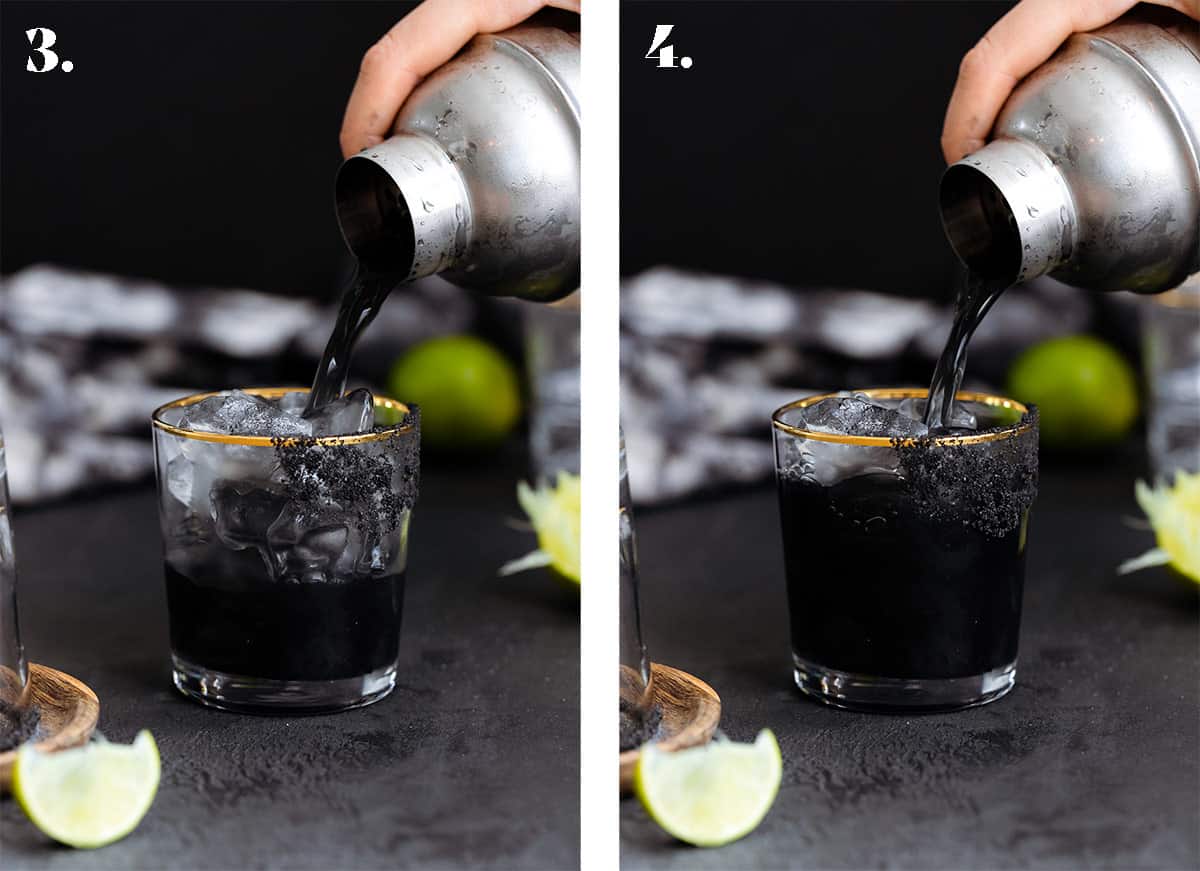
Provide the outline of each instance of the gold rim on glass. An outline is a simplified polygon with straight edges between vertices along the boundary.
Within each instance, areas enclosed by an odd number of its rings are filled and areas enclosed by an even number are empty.
[[[413,423],[400,423],[375,431],[337,436],[307,437],[294,437],[248,436],[206,432],[191,430],[167,423],[162,417],[164,413],[173,409],[191,406],[208,398],[232,392],[225,390],[194,394],[162,405],[152,413],[152,425],[156,428],[174,435],[194,440],[218,443],[261,447],[286,446],[300,443],[331,446],[352,445],[383,440],[413,431]],[[299,392],[308,393],[310,388],[275,387],[271,388],[240,388],[241,392],[266,399],[276,399],[288,393]],[[383,407],[406,416],[410,410],[407,405],[386,397],[373,396],[375,408]]]
[[[1003,397],[968,391],[958,391],[956,399],[1020,412],[1021,418],[1017,423],[973,435],[944,435],[896,440],[889,437],[856,436],[806,430],[783,422],[782,415],[794,409],[802,409],[826,399],[842,397],[849,394],[844,391],[811,396],[783,405],[772,414],[772,424],[776,429],[801,438],[816,441],[865,446],[885,447],[897,444],[907,446],[918,442],[948,445],[966,445],[1006,439],[1020,435],[1032,429],[1033,423],[1028,407],[1021,403]],[[884,400],[927,397],[928,390],[915,388],[873,388],[848,392]]]

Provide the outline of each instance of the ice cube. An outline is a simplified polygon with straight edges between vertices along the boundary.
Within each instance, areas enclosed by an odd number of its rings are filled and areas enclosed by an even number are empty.
[[[305,422],[310,425],[312,434],[317,437],[356,434],[370,431],[374,425],[374,401],[370,392],[364,388],[359,388],[331,402],[309,415]]]
[[[270,551],[277,577],[286,581],[305,583],[327,582],[337,580],[334,568],[345,550],[350,537],[350,526],[353,520],[331,511],[316,512],[291,510],[290,505],[272,525],[268,533]]]
[[[375,575],[395,573],[403,568],[399,560],[407,535],[407,518],[402,518],[400,532],[385,531],[362,524],[356,524],[350,528],[350,537],[346,550],[336,569],[341,575],[366,574]]]
[[[191,474],[197,480],[192,486],[192,502],[198,509],[202,500],[206,501],[213,482],[220,479],[236,480],[264,484],[281,480],[281,471],[275,449],[271,446],[261,446],[219,443],[181,438],[181,454],[196,467]],[[182,474],[178,485],[184,485]]]
[[[277,400],[278,407],[284,412],[290,415],[298,417],[302,415],[307,406],[309,393],[305,391],[293,391],[285,394]]]
[[[801,462],[793,474],[798,473],[799,477],[829,486],[852,477],[876,473],[896,474],[899,467],[899,457],[896,449],[890,446],[877,447],[807,440],[801,450]]]
[[[197,465],[181,453],[178,457],[171,459],[167,464],[167,492],[193,510],[196,505],[196,498],[202,488],[204,497],[208,499],[208,490],[202,482],[198,488],[196,478]],[[212,486],[212,481],[208,480],[208,486]]]
[[[899,411],[875,404],[866,395],[856,394],[845,396],[830,397],[804,409],[804,427],[812,431],[855,436],[897,438],[912,438],[926,435],[928,431],[923,422],[902,415]]]
[[[968,410],[959,402],[955,402],[952,408],[950,427],[954,429],[976,430],[978,428],[976,416]],[[904,399],[897,408],[900,414],[912,420],[923,422],[926,410],[927,402],[925,398],[912,397]]]
[[[219,480],[213,486],[210,494],[217,538],[232,550],[242,550],[252,547],[258,549],[269,571],[273,571],[274,564],[268,541],[269,531],[274,523],[280,518],[288,504],[288,497],[281,492],[243,481]]]
[[[169,538],[177,537],[191,541],[199,537],[211,538],[212,510],[209,495],[213,483],[220,475],[202,448],[213,450],[224,446],[172,436],[164,436],[159,442],[158,447],[166,494],[171,498],[163,500],[162,515],[164,534]]]
[[[306,436],[312,433],[308,421],[287,413],[274,403],[239,390],[235,390],[208,398],[187,408],[180,420],[180,427],[193,431],[252,436]]]

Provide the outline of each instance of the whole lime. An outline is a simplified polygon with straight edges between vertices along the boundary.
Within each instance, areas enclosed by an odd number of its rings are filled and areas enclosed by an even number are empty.
[[[1047,446],[1060,448],[1093,447],[1114,443],[1125,437],[1137,419],[1139,408],[1137,378],[1130,364],[1111,346],[1092,336],[1074,335],[1048,340],[1032,346],[1019,356],[1009,371],[1007,385],[1008,394],[1021,402],[1037,404],[1040,412],[1040,440]]]
[[[521,417],[521,399],[519,381],[515,368],[501,353],[481,339],[467,335],[452,335],[427,340],[411,348],[394,363],[388,379],[388,391],[398,401],[420,405],[422,443],[438,449],[469,450],[490,447],[504,441]]]

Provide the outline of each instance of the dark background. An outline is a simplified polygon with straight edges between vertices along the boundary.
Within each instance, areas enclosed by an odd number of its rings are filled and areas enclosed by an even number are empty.
[[[344,254],[332,208],[332,179],[340,160],[337,138],[344,106],[364,50],[415,4],[402,2],[280,3],[5,2],[0,7],[0,142],[0,268],[5,274],[39,261],[145,276],[172,283],[238,286],[332,298]],[[945,297],[954,261],[941,231],[936,205],[941,120],[961,56],[1012,3],[1006,2],[854,2],[657,2],[622,3],[622,272],[632,273],[659,262],[764,277],[799,285],[832,284]],[[75,63],[73,72],[26,73],[28,27],[51,27],[59,35],[54,50]],[[661,70],[644,57],[657,22],[675,22],[670,42],[696,62],[691,69]]]
[[[333,209],[333,178],[341,159],[337,141],[343,111],[364,51],[415,4],[406,2],[275,3],[5,2],[0,7],[0,116],[3,120],[0,155],[0,271],[7,274],[40,260],[186,285],[235,286],[332,299],[345,256]],[[26,72],[29,45],[24,31],[43,26],[57,31],[56,53],[74,63],[74,71]]]
[[[623,2],[621,10],[621,270],[628,275],[658,263],[763,278],[799,286],[844,286],[948,299],[955,260],[941,230],[936,185],[944,166],[939,143],[943,117],[962,56],[1013,3],[1009,2],[853,2],[657,2]],[[659,23],[675,23],[669,42],[695,62],[691,69],[661,69],[644,57]]]

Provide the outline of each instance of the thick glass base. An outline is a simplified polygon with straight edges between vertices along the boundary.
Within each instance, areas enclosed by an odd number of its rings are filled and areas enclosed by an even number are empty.
[[[927,712],[960,710],[985,704],[1006,695],[1015,684],[1016,661],[980,675],[942,679],[916,679],[877,677],[833,670],[804,659],[793,653],[795,683],[802,693],[834,707],[863,711],[886,712]]]
[[[358,677],[330,680],[302,681],[266,679],[206,670],[173,654],[173,678],[175,686],[186,696],[207,706],[229,711],[260,714],[295,715],[327,713],[366,706],[382,699],[391,692],[395,684],[396,668],[394,664]]]

